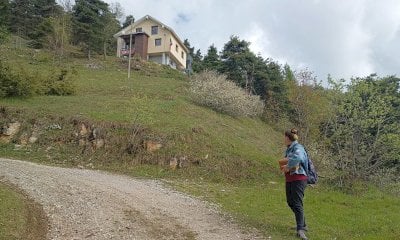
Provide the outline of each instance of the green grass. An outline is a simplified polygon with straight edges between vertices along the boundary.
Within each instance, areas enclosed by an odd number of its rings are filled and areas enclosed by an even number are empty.
[[[0,208],[0,239],[4,239],[15,238],[13,239],[21,238],[20,234],[25,232],[26,224],[26,220],[24,217],[24,203],[20,196],[16,193],[12,191],[7,187],[0,185],[0,197],[1,201]]]
[[[136,158],[122,160],[119,155],[98,153],[82,154],[77,150],[75,145],[62,146],[50,142],[50,149],[43,143],[18,150],[14,148],[14,144],[0,144],[0,156],[33,161],[42,163],[72,166],[93,162],[96,168],[139,177],[166,179],[179,189],[189,192],[220,204],[222,208],[239,218],[243,223],[257,228],[272,239],[295,239],[291,227],[295,225],[293,216],[286,204],[282,177],[278,173],[276,160],[283,153],[282,136],[273,127],[258,119],[230,117],[192,103],[187,91],[188,79],[181,73],[152,64],[143,65],[140,71],[132,71],[132,78],[128,82],[126,71],[120,67],[120,61],[114,58],[110,58],[106,61],[95,60],[96,64],[104,66],[100,69],[90,69],[85,66],[88,62],[84,59],[71,59],[63,64],[69,69],[75,69],[78,73],[76,78],[77,92],[74,96],[38,96],[22,99],[18,98],[0,99],[0,105],[12,109],[22,109],[22,114],[28,122],[32,119],[41,124],[57,123],[75,116],[97,123],[121,123],[130,125],[137,124],[150,131],[151,136],[163,141],[165,147],[156,153],[149,154],[143,157],[164,160],[172,156],[187,156],[192,159],[199,159],[202,164],[172,171],[161,164],[134,164]],[[305,202],[307,218],[310,229],[309,235],[311,239],[400,239],[400,213],[399,198],[371,189],[357,195],[346,194],[341,191],[330,188],[323,184],[317,188],[307,190]],[[46,52],[35,53],[31,50],[13,52],[0,47],[0,56],[13,66],[19,66],[30,72],[39,72],[45,75],[59,66],[54,65]],[[62,131],[42,131],[43,136],[52,139],[59,135],[70,136],[72,129],[64,126]],[[292,126],[279,126],[283,128]]]
[[[340,240],[357,239],[361,240],[368,239],[400,239],[400,210],[399,199],[373,189],[367,191],[360,195],[349,195],[321,186],[314,188],[307,188],[304,201],[306,218],[309,229],[307,236],[311,239],[319,239],[323,240],[334,239]],[[211,201],[219,203],[222,208],[238,218],[244,223],[250,226],[257,227],[265,236],[269,236],[273,239],[296,239],[293,228],[295,223],[293,214],[286,204],[283,179],[277,182],[263,183],[256,185],[241,184],[237,185],[223,184],[216,184],[204,182],[191,182],[175,181],[171,183],[178,189],[186,191]]]
[[[0,184],[0,239],[14,240],[19,239],[45,239],[47,231],[47,227],[46,220],[43,219],[43,212],[22,194],[10,187],[1,183]]]

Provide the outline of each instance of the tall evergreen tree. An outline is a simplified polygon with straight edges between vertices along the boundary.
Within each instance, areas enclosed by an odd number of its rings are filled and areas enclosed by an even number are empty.
[[[214,70],[219,71],[221,65],[221,61],[219,56],[218,53],[217,48],[213,45],[211,45],[208,50],[207,54],[204,58],[203,61],[203,65],[204,69]]]
[[[122,28],[126,28],[127,27],[133,23],[135,22],[135,17],[134,19],[133,15],[130,15],[126,16],[125,20],[122,25]]]
[[[280,108],[283,109],[287,107],[287,97],[285,97],[287,94],[287,88],[285,85],[285,79],[282,70],[281,66],[277,63],[271,60],[267,60],[267,69],[269,78],[268,80],[268,84],[266,88],[267,92],[267,94],[266,98],[269,99],[275,98],[276,99],[281,99],[280,103],[279,104]]]
[[[200,49],[198,49],[193,56],[193,62],[192,67],[194,72],[198,73],[204,70],[203,63],[203,56]]]
[[[289,65],[286,63],[284,66],[284,71],[285,79],[290,82],[292,81],[292,82],[296,81],[295,76]]]
[[[254,72],[256,57],[250,50],[249,47],[250,43],[240,39],[236,36],[232,36],[228,42],[224,46],[221,57],[223,63],[221,68],[221,72],[227,74],[229,79],[233,80],[235,82],[240,86],[244,88],[249,92],[253,92],[254,82]]]
[[[198,73],[202,71],[203,69],[203,61],[202,63],[203,57],[199,48],[196,52],[194,47],[191,47],[191,45],[188,39],[185,39],[184,41],[184,45],[188,48],[189,52],[189,54],[192,58],[192,68],[193,72]]]
[[[53,17],[60,13],[62,9],[56,2],[55,0],[35,0],[31,1],[25,0],[12,0],[11,3],[11,30],[19,36],[33,40],[31,43],[33,47],[42,47],[43,43],[43,39],[49,32],[48,18]]]
[[[9,0],[0,0],[0,43],[1,43],[6,39],[8,35],[8,31],[10,26],[9,23],[10,25],[10,5]]]
[[[33,5],[34,15],[39,18],[39,21],[43,20],[43,18],[46,18],[53,17],[59,14],[62,8],[57,4],[55,0],[36,0],[32,1]]]
[[[107,23],[107,18],[109,11],[108,4],[100,0],[76,0],[75,4],[73,8],[73,28],[74,44],[80,44],[84,51],[88,54],[88,57],[90,60],[92,51],[100,52],[103,48],[103,31]]]
[[[194,53],[194,47],[191,47],[191,45],[188,39],[184,39],[184,43],[185,47],[189,50],[189,53],[192,57]]]
[[[12,0],[11,3],[11,17],[10,21],[12,22],[11,27],[11,31],[19,36],[24,37],[28,37],[32,32],[38,24],[33,16],[35,12],[34,11],[34,5],[32,1],[28,0]]]
[[[285,76],[281,66],[270,59],[265,60],[260,56],[256,56],[249,48],[250,43],[240,39],[233,35],[228,42],[224,46],[221,56],[222,63],[221,66],[220,71],[228,75],[228,78],[232,80],[245,89],[249,93],[254,93],[260,96],[265,102],[265,106],[269,116],[273,116],[277,120],[281,117],[286,115],[289,110],[289,103],[287,93],[288,86],[287,86]]]
[[[7,26],[8,28],[10,21],[9,23],[10,11],[10,4],[9,0],[0,0],[0,25],[3,26]]]
[[[263,56],[257,56],[254,67],[254,79],[255,77],[254,84],[254,93],[258,95],[263,99],[265,100],[266,98],[267,93],[266,89],[268,85],[269,78],[267,65],[265,61],[262,57]]]
[[[273,117],[277,120],[282,117],[286,117],[288,112],[290,112],[290,109],[288,95],[288,86],[285,79],[281,66],[277,63],[269,59],[265,60],[268,77],[265,81],[265,87],[264,91],[265,95],[266,108]]]

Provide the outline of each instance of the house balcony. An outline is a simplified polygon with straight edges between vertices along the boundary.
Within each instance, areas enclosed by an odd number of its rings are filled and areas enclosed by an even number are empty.
[[[129,56],[130,53],[132,57],[135,53],[135,49],[133,47],[132,49],[126,48],[122,48],[120,51],[120,55],[121,57],[125,56]]]

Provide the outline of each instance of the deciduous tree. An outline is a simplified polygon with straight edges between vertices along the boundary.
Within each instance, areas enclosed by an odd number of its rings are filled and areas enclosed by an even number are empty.
[[[335,167],[339,173],[339,183],[344,184],[348,180],[360,178],[368,180],[369,178],[380,174],[382,170],[386,170],[394,172],[398,175],[400,168],[400,155],[398,154],[400,150],[400,96],[399,92],[400,88],[400,79],[392,76],[383,78],[379,78],[375,74],[365,78],[355,78],[347,87],[347,91],[341,94],[337,94],[335,100],[335,117],[331,119],[326,135],[328,137],[333,157],[333,162]],[[381,175],[378,177],[385,177]]]

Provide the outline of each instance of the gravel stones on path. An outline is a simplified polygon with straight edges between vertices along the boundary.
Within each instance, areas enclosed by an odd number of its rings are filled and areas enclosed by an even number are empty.
[[[18,186],[37,202],[42,205],[50,224],[49,228],[48,239],[72,240],[85,239],[116,239],[120,240],[127,239],[149,240],[170,239],[202,239],[207,240],[264,239],[254,233],[247,233],[242,228],[226,217],[222,216],[216,208],[205,202],[182,193],[172,190],[159,181],[151,180],[142,180],[100,171],[54,167],[41,165],[29,162],[5,159],[0,159],[0,178]]]

